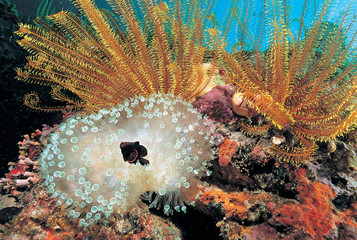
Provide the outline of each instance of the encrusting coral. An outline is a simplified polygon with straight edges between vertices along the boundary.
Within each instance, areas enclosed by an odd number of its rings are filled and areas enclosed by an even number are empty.
[[[291,226],[295,231],[301,229],[309,234],[314,239],[323,239],[324,235],[328,234],[330,230],[343,223],[348,224],[357,229],[357,225],[354,219],[354,213],[350,210],[343,212],[339,212],[333,209],[332,199],[337,195],[329,186],[319,182],[311,182],[306,176],[306,169],[299,168],[295,176],[298,183],[299,203],[283,204],[270,203],[269,208],[272,212],[274,220],[278,223]]]
[[[236,149],[238,146],[238,144],[234,141],[232,141],[227,138],[225,138],[222,144],[218,147],[218,151],[219,163],[223,167],[228,165],[231,160],[231,159],[236,153]]]
[[[68,215],[77,220],[82,227],[116,214],[122,215],[137,205],[141,198],[149,200],[152,207],[162,207],[167,214],[177,211],[186,211],[185,203],[192,203],[198,192],[197,185],[199,177],[211,174],[207,169],[214,153],[211,147],[213,140],[209,121],[188,103],[205,90],[210,82],[216,63],[214,53],[211,62],[212,73],[206,74],[201,66],[208,48],[203,45],[205,16],[204,5],[190,1],[187,8],[182,6],[180,1],[174,1],[171,6],[164,3],[158,4],[150,0],[143,0],[140,4],[145,17],[144,26],[136,15],[131,2],[124,0],[108,0],[115,14],[99,10],[92,0],[73,0],[85,18],[63,11],[36,22],[36,26],[21,24],[17,33],[24,38],[18,43],[31,53],[24,70],[18,69],[18,79],[51,86],[53,98],[68,102],[64,109],[83,110],[90,114],[80,113],[61,124],[56,132],[52,134],[49,143],[39,159],[40,169],[49,193],[58,199],[57,205],[68,209]],[[25,99],[25,104],[36,109],[57,110],[62,108],[39,107],[37,94],[29,94]],[[215,31],[211,30],[211,35],[214,43]]]
[[[56,199],[49,197],[47,193],[43,190],[42,186],[37,185],[33,190],[37,193],[34,201],[27,205],[16,218],[13,219],[5,235],[0,235],[1,239],[19,239],[23,240],[38,239],[56,240],[63,239],[111,239],[115,240],[132,239],[182,239],[180,230],[170,222],[158,216],[151,214],[144,208],[137,208],[125,213],[124,217],[117,220],[110,225],[103,224],[91,225],[85,230],[81,227],[72,223],[65,212],[56,207]],[[40,221],[42,228],[38,225]]]
[[[311,154],[317,149],[315,141],[328,141],[348,132],[356,126],[357,120],[356,68],[357,64],[354,46],[356,35],[355,29],[356,17],[350,15],[354,10],[352,4],[348,5],[346,11],[333,22],[329,21],[328,9],[331,1],[323,1],[321,9],[315,14],[311,24],[306,16],[310,5],[315,7],[316,2],[305,1],[302,10],[302,15],[298,25],[293,27],[295,20],[289,18],[289,9],[287,1],[268,1],[259,9],[263,9],[258,22],[255,18],[254,22],[258,30],[255,34],[249,30],[251,10],[255,7],[253,2],[247,2],[235,7],[231,13],[230,19],[237,22],[239,38],[233,53],[223,50],[221,55],[226,78],[235,86],[248,104],[266,117],[268,124],[259,126],[242,123],[242,130],[251,134],[258,134],[273,126],[293,133],[300,143],[282,146],[273,146],[273,152],[279,157],[289,162],[300,163],[309,161]],[[233,1],[236,6],[240,3]]]

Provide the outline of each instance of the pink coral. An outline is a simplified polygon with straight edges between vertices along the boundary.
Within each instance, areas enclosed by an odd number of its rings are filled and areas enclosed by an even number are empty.
[[[232,103],[231,99],[235,91],[232,87],[227,85],[223,86],[217,85],[219,86],[214,87],[211,91],[202,96],[198,97],[196,101],[193,102],[193,106],[198,109],[201,113],[206,114],[210,119],[221,122],[228,123],[236,120],[237,119],[234,115],[232,108]]]

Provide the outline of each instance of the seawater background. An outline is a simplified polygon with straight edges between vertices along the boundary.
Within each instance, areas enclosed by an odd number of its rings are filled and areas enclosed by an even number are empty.
[[[41,86],[27,84],[18,81],[14,79],[16,74],[13,68],[25,66],[26,62],[25,58],[26,54],[16,43],[16,36],[12,33],[16,28],[16,22],[30,22],[39,14],[54,13],[64,9],[76,11],[72,3],[68,0],[10,0],[9,2],[16,5],[18,16],[9,15],[4,9],[0,9],[0,23],[2,27],[0,30],[0,96],[1,100],[0,105],[0,175],[2,176],[8,171],[7,163],[10,161],[17,161],[18,149],[17,142],[22,140],[22,135],[32,133],[37,129],[41,129],[44,123],[51,125],[54,123],[61,121],[61,113],[33,112],[23,105],[23,96],[27,93],[33,91],[38,91],[43,104],[52,105],[58,104],[50,100],[49,89]],[[214,14],[212,16],[216,19],[217,28],[221,33],[225,32],[227,24],[229,20],[229,9],[234,7],[240,9],[242,13],[248,12],[246,24],[248,30],[251,35],[257,37],[259,33],[259,19],[262,17],[264,4],[262,0],[251,1],[243,1],[238,0],[234,6],[234,1],[216,0],[212,8]],[[287,0],[289,14],[287,18],[294,20],[292,24],[292,30],[293,34],[297,34],[299,24],[299,20],[302,15],[302,7],[305,1],[297,1]],[[328,12],[328,20],[333,22],[340,18],[349,5],[349,0],[338,0],[332,2]],[[316,6],[308,6],[305,19],[305,27],[309,27],[319,8],[322,4],[322,0],[315,0]],[[233,21],[227,34],[226,42],[229,49],[233,49],[236,37],[240,35],[237,26]],[[109,8],[105,0],[97,0],[98,6],[102,8]],[[212,28],[213,22],[208,19],[208,23]],[[261,50],[266,48],[266,45],[262,44]],[[351,7],[356,8],[357,2]],[[6,2],[6,0],[0,0],[0,2]],[[357,14],[353,10],[351,14]],[[244,14],[239,16],[243,18]]]

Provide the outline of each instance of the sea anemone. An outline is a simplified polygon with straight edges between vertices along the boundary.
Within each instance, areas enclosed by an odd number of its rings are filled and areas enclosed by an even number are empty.
[[[214,151],[210,149],[213,142],[209,121],[187,102],[177,97],[167,94],[156,94],[148,98],[142,97],[132,98],[111,109],[103,109],[96,113],[89,115],[78,115],[68,120],[60,125],[57,132],[53,133],[50,139],[50,143],[43,152],[39,161],[41,170],[49,193],[54,197],[58,197],[57,205],[61,205],[68,209],[68,216],[79,219],[79,225],[86,226],[104,217],[108,217],[113,213],[122,214],[137,205],[141,197],[148,199],[154,191],[155,197],[150,206],[155,207],[163,207],[166,214],[181,210],[185,212],[186,208],[183,203],[191,203],[197,193],[197,179],[211,173],[206,169],[214,155]],[[147,164],[125,162],[120,146],[120,142],[138,142],[148,150],[145,158],[150,162]]]

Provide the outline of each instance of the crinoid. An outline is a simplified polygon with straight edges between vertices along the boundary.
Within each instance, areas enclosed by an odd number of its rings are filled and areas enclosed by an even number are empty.
[[[150,0],[143,0],[138,2],[142,11],[143,18],[136,12],[129,0],[107,0],[114,12],[98,9],[92,0],[72,0],[84,17],[66,11],[62,11],[54,15],[48,16],[45,20],[37,19],[35,25],[21,24],[17,34],[23,38],[19,41],[20,45],[31,53],[24,69],[17,69],[17,78],[22,81],[51,86],[53,98],[66,102],[68,107],[90,111],[113,106],[130,97],[140,95],[146,97],[154,93],[173,94],[189,101],[202,92],[209,82],[213,74],[208,76],[200,69],[210,44],[204,44],[205,33],[212,32],[204,28],[204,23],[207,13],[200,1],[190,1],[186,4],[174,0],[170,5]],[[25,96],[25,104],[30,107],[41,110],[61,110],[61,108],[54,108],[38,105],[39,101],[37,94],[32,93]],[[208,3],[207,12],[212,3]],[[216,61],[212,60],[213,69]],[[207,34],[207,39],[212,38]]]
[[[292,2],[272,0],[260,2],[253,6],[252,0],[239,5],[236,0],[232,5],[232,10],[229,21],[237,24],[238,30],[238,40],[231,54],[227,49],[222,51],[222,60],[228,80],[236,86],[246,100],[271,123],[266,126],[251,126],[243,124],[243,130],[251,134],[260,133],[272,126],[282,129],[289,129],[299,140],[299,146],[293,147],[279,147],[273,146],[273,152],[284,160],[297,163],[309,161],[311,154],[317,149],[315,141],[327,141],[343,134],[352,129],[357,124],[356,89],[357,85],[356,66],[356,15],[351,3],[340,15],[328,14],[331,7],[330,1],[325,1],[319,7],[307,0],[302,2],[301,14],[299,19],[291,19],[289,9],[294,8]],[[254,10],[256,15],[261,17],[252,21],[250,16]]]

